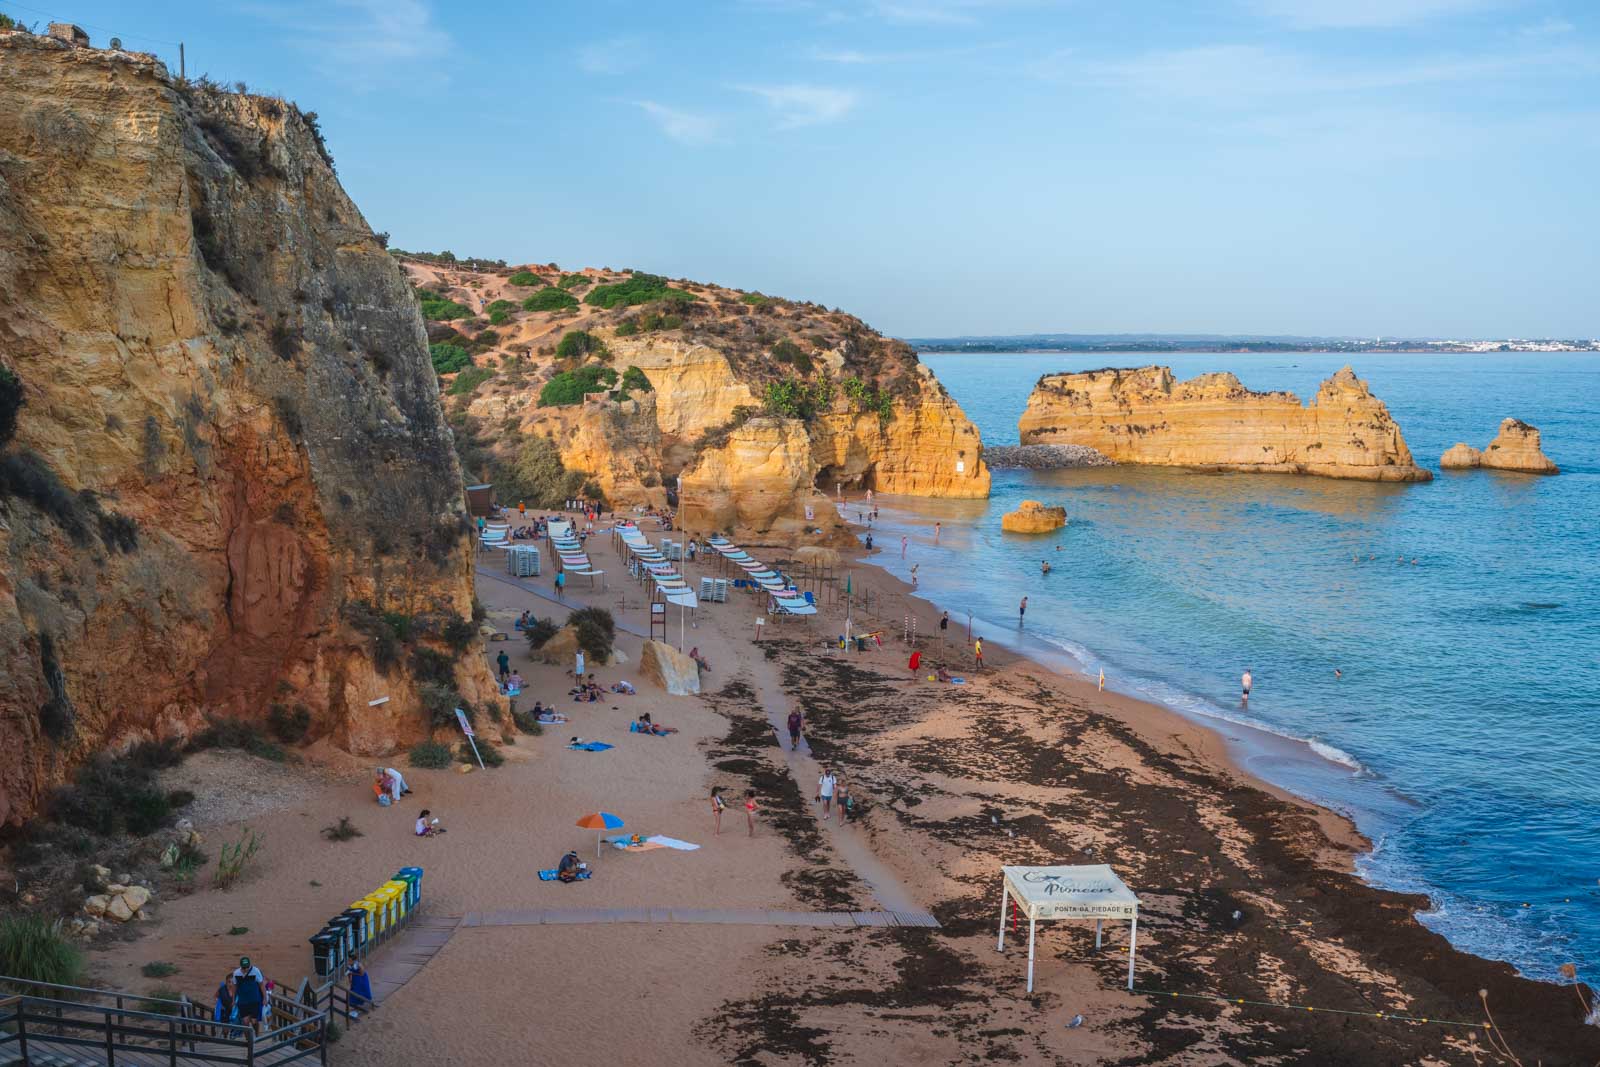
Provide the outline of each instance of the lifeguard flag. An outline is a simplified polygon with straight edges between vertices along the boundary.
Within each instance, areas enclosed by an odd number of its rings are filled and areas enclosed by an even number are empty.
[[[848,597],[852,592],[852,580],[851,576],[847,574],[847,582],[846,591]]]

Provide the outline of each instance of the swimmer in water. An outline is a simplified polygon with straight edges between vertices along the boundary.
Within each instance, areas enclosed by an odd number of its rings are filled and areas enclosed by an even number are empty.
[[[1342,670],[1335,667],[1334,672],[1337,680],[1342,678]]]
[[[1052,569],[1048,562],[1041,562],[1041,573],[1044,575],[1048,575]]]

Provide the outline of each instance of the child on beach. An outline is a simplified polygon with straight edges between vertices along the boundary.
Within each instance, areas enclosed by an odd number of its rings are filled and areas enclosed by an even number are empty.
[[[718,786],[711,788],[710,797],[711,808],[714,818],[714,836],[720,836],[720,829],[723,812],[725,808],[725,803],[721,796],[723,787]]]
[[[980,671],[984,668],[983,646],[981,638],[977,638],[974,645],[975,665],[976,670]]]
[[[416,820],[415,829],[415,836],[422,837],[428,837],[446,833],[445,829],[438,826],[438,819],[430,820],[431,810],[423,809]]]
[[[756,800],[756,794],[754,789],[746,789],[744,806],[747,812],[747,817],[749,836],[753,838],[754,834],[754,821],[758,806]]]

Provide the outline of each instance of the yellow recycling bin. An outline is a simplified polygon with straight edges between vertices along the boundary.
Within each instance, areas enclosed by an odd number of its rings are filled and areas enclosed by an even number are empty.
[[[410,909],[409,901],[410,891],[409,884],[403,880],[391,880],[383,885],[382,889],[396,892],[395,903],[399,919],[403,921]]]

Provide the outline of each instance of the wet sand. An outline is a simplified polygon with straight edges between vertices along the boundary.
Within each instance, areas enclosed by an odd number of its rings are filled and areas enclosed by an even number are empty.
[[[825,611],[814,621],[768,625],[760,646],[751,639],[765,606],[746,594],[703,608],[687,639],[711,661],[704,697],[667,697],[636,674],[640,637],[618,633],[628,664],[597,668],[602,682],[631,679],[640,695],[578,705],[565,698],[570,668],[531,663],[519,641],[487,645],[491,659],[504,646],[529,682],[519,707],[550,699],[574,721],[506,747],[507,765],[487,772],[407,771],[416,792],[396,810],[375,808],[362,779],[295,790],[284,807],[206,831],[211,844],[252,826],[268,840],[260,867],[230,894],[207,889],[158,905],[141,938],[95,955],[102,980],[136,988],[164,983],[205,995],[234,956],[246,951],[276,978],[297,981],[310,965],[305,940],[323,921],[401,865],[424,865],[427,908],[440,916],[519,908],[684,906],[822,911],[917,907],[938,916],[941,930],[652,924],[463,928],[420,974],[342,1039],[332,1062],[552,1063],[599,1057],[615,1063],[945,1063],[993,1059],[1047,1063],[1491,1063],[1477,989],[1487,987],[1496,1022],[1525,1063],[1600,1061],[1600,1030],[1581,1026],[1573,991],[1517,979],[1507,967],[1460,954],[1412,918],[1423,900],[1366,888],[1348,870],[1363,842],[1342,819],[1254,783],[1229,763],[1220,737],[1157,706],[1105,692],[989,646],[990,670],[959,687],[911,680],[897,620],[882,649],[846,654],[824,648],[842,628],[843,606],[818,587]],[[1111,863],[1141,898],[1139,988],[1314,1006],[1319,1012],[1125,993],[1126,929],[1108,923],[1105,948],[1095,952],[1091,924],[1041,924],[1035,995],[1024,993],[1025,943],[994,951],[1001,863]],[[594,835],[571,824],[595,807],[622,814],[630,830],[662,832],[703,845],[700,851],[593,855]],[[645,593],[625,575],[603,534],[590,542],[611,587],[593,595],[578,581],[572,596],[613,610],[624,628],[645,629]],[[479,596],[504,631],[523,608],[549,614],[550,573],[525,584],[480,579]],[[824,760],[867,805],[859,823],[818,822],[814,781]],[[535,881],[569,847],[592,859],[597,877],[573,887]],[[907,590],[873,568],[854,568],[853,587],[877,590],[879,614],[897,619]],[[808,715],[807,745],[792,753],[774,727],[796,705]],[[1478,1025],[1438,1026],[1333,1014],[1325,1009],[1409,1013]],[[643,710],[683,731],[666,739],[627,734],[626,724]],[[449,835],[419,842],[409,824],[423,805],[443,817]],[[317,830],[348,813],[366,835],[348,843],[324,842]],[[719,783],[731,796],[721,836],[713,836],[706,792]],[[749,785],[761,796],[756,837],[748,836],[738,799]],[[146,960],[178,961],[181,973],[158,984],[136,976]],[[593,755],[563,748],[573,734],[619,746]],[[756,557],[778,561],[787,553],[749,546]],[[687,568],[691,580],[716,571],[702,562]]]

